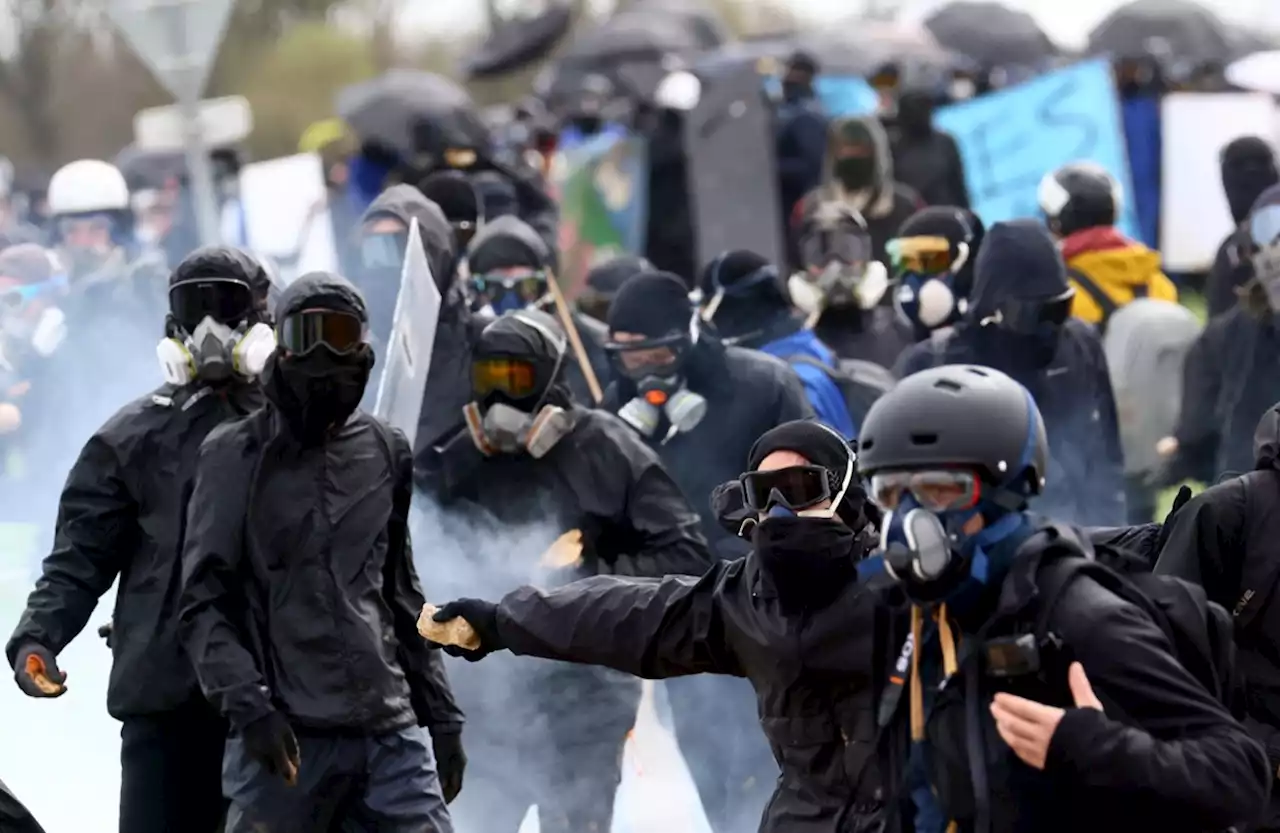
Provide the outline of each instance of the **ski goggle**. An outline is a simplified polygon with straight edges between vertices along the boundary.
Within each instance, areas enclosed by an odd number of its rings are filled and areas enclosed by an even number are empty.
[[[832,498],[830,477],[827,469],[813,465],[801,465],[766,471],[755,471],[742,474],[739,479],[742,489],[746,506],[758,512],[764,512],[771,507],[779,505],[797,512]]]
[[[1064,293],[1049,299],[1027,300],[1010,299],[1003,302],[997,307],[998,321],[1001,327],[1015,333],[1030,335],[1038,333],[1045,327],[1061,327],[1069,316],[1075,290],[1069,287]]]
[[[0,291],[0,305],[7,307],[21,307],[43,296],[55,294],[67,288],[68,283],[66,275],[61,275],[39,283],[13,285]]]
[[[401,268],[409,236],[407,232],[394,232],[368,234],[363,236],[360,243],[361,263],[365,269],[392,268]]]
[[[285,316],[278,325],[278,344],[293,354],[299,356],[306,355],[322,345],[340,355],[351,354],[366,342],[366,329],[360,318],[352,313],[323,309],[309,309]]]
[[[923,236],[892,239],[886,245],[886,251],[890,257],[895,274],[910,273],[933,276],[946,274],[952,271],[954,261],[951,243],[947,238],[941,237]]]
[[[221,324],[233,326],[247,318],[254,308],[253,293],[245,282],[233,279],[206,278],[177,283],[169,289],[170,311],[176,324],[186,333],[192,333],[204,318],[209,317]]]
[[[493,297],[514,291],[523,300],[529,303],[539,300],[546,292],[548,287],[546,274],[539,271],[518,270],[520,271],[504,271],[485,273],[472,276],[471,281],[474,291],[479,295]]]
[[[870,239],[856,234],[844,233],[837,231],[817,231],[803,237],[799,243],[799,253],[801,262],[807,267],[824,267],[833,261],[860,267],[872,259],[872,248]]]
[[[517,399],[529,397],[536,392],[536,370],[532,363],[524,360],[501,357],[477,359],[472,364],[472,391],[478,397],[482,397],[492,392],[500,392]]]
[[[904,494],[910,493],[921,507],[931,512],[959,511],[974,508],[981,498],[981,482],[973,472],[962,470],[918,470],[882,472],[873,475],[870,482],[869,495],[876,504],[887,511],[896,509]]]
[[[605,343],[604,348],[613,366],[626,377],[636,380],[649,375],[662,375],[670,372],[672,367],[691,346],[691,338],[688,332],[681,331],[664,336],[637,341],[619,342],[611,339]]]

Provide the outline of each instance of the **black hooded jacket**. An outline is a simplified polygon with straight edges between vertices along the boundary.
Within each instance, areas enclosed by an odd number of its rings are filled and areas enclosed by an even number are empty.
[[[897,370],[900,377],[943,364],[976,364],[989,366],[1009,374],[1030,391],[1043,414],[1050,443],[1051,461],[1047,487],[1036,508],[1059,518],[1093,526],[1115,526],[1124,523],[1123,464],[1115,402],[1102,342],[1092,326],[1070,317],[1058,331],[1049,362],[1036,356],[1038,344],[982,321],[993,315],[1003,299],[1047,299],[1066,290],[1065,267],[1042,226],[1028,222],[998,223],[988,230],[975,268],[975,284],[969,315],[945,339],[923,341],[904,353]]]
[[[657,269],[675,274],[692,286],[698,271],[697,238],[694,226],[688,171],[689,158],[685,149],[684,118],[674,110],[651,113],[652,123],[647,135],[649,159],[648,184],[648,207],[644,256]]]
[[[1254,276],[1250,256],[1254,247],[1245,221],[1254,205],[1266,191],[1280,182],[1274,152],[1266,141],[1256,137],[1246,136],[1234,140],[1223,149],[1221,156],[1222,184],[1236,228],[1222,241],[1206,280],[1205,291],[1208,315],[1215,316],[1231,309],[1237,301],[1236,291]]]
[[[1217,484],[1197,496],[1174,516],[1171,531],[1156,566],[1156,573],[1176,576],[1203,585],[1209,598],[1235,614],[1238,668],[1244,681],[1245,726],[1266,749],[1272,771],[1280,769],[1280,600],[1275,596],[1280,583],[1280,561],[1275,554],[1275,542],[1280,539],[1280,407],[1272,407],[1258,423],[1254,441],[1255,465],[1252,471]],[[1263,829],[1280,830],[1280,797],[1274,793]]]
[[[181,615],[183,641],[205,695],[239,730],[274,709],[283,711],[293,723],[316,730],[392,731],[416,724],[440,733],[459,732],[462,720],[446,678],[441,658],[417,635],[416,622],[423,603],[407,531],[414,462],[404,435],[358,410],[316,445],[299,444],[281,408],[273,401],[252,415],[212,432],[201,447],[184,548]],[[342,309],[366,317],[363,300],[348,282],[324,273],[312,273],[293,282],[280,299],[280,317],[313,306]]]
[[[899,104],[899,115],[891,139],[895,175],[899,181],[913,188],[928,205],[955,206],[967,209],[970,205],[963,162],[957,144],[952,136],[933,127],[933,101],[930,93],[913,91],[902,94]]]
[[[452,232],[442,212],[413,186],[400,184],[389,188],[374,201],[366,212],[363,223],[381,216],[393,217],[408,225],[413,217],[418,220],[427,257],[442,298],[441,308],[433,345],[431,365],[415,443],[417,451],[423,449],[452,429],[460,419],[461,409],[469,399],[470,385],[471,348],[483,324],[470,312],[462,286],[456,281],[456,258]],[[370,287],[361,287],[366,296],[370,296]]]
[[[181,646],[176,618],[186,497],[190,494],[201,443],[214,428],[259,408],[265,402],[257,384],[239,383],[216,389],[197,383],[179,387],[164,385],[124,406],[86,442],[69,474],[60,500],[53,550],[45,560],[41,576],[5,649],[11,665],[24,644],[38,643],[57,655],[82,631],[102,595],[119,579],[114,614],[113,663],[108,688],[108,711],[118,719],[173,710],[200,695],[193,672]],[[260,264],[235,248],[213,247],[196,251],[173,272],[171,284],[196,276],[217,275],[245,280],[265,300],[270,282]]]
[[[0,822],[7,833],[46,833],[28,810],[13,794],[4,783],[0,781]]]
[[[558,381],[563,360],[557,355],[568,348],[552,319],[541,313],[517,312],[500,317],[486,328],[478,345],[478,355],[522,356],[536,366],[541,390],[535,401],[513,403],[519,409],[550,405],[566,410],[572,428],[540,459],[523,454],[482,455],[465,426],[420,459],[419,482],[447,513],[472,517],[477,524],[505,527],[542,526],[558,534],[580,530],[583,553],[575,574],[610,574],[632,576],[699,575],[710,565],[705,542],[698,532],[698,519],[654,453],[622,422],[609,413],[577,407],[568,389]],[[544,334],[521,318],[527,315],[551,332],[560,343],[550,343]],[[530,552],[526,568],[535,569],[538,552]]]

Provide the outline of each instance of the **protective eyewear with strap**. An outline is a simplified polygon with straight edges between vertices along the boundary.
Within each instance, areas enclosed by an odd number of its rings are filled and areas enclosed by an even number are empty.
[[[367,329],[357,315],[347,312],[324,309],[310,309],[284,316],[277,328],[278,343],[293,355],[304,356],[324,345],[338,355],[348,355],[359,349],[367,340]]]

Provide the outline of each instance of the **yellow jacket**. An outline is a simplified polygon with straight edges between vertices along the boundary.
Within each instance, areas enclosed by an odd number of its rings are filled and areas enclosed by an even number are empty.
[[[1063,252],[1071,285],[1076,291],[1071,310],[1072,316],[1097,325],[1106,317],[1104,307],[1094,295],[1091,287],[1084,286],[1077,278],[1081,273],[1118,309],[1139,296],[1176,302],[1178,298],[1175,284],[1162,272],[1159,254],[1140,243],[1128,239],[1112,228],[1095,228],[1079,232],[1064,239]]]

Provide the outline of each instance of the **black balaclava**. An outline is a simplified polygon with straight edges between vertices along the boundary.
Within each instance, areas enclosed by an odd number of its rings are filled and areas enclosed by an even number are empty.
[[[839,496],[834,517],[828,518],[795,515],[785,510],[776,516],[772,513],[757,524],[754,530],[754,552],[763,570],[772,581],[782,606],[789,611],[815,610],[832,603],[857,575],[857,565],[867,552],[867,537],[863,535],[869,521],[865,493],[850,470],[853,452],[847,443],[832,430],[811,419],[784,423],[763,434],[752,447],[748,461],[748,470],[754,470],[774,451],[794,451],[810,463],[827,469],[829,486],[833,497]]]
[[[619,289],[610,308],[607,322],[610,333],[625,332],[656,338],[689,329],[693,310],[686,283],[672,273],[651,271],[633,275]]]
[[[1262,193],[1280,181],[1275,155],[1269,144],[1259,137],[1246,136],[1234,140],[1224,147],[1221,153],[1221,170],[1223,186],[1234,221],[1237,225],[1243,222]]]
[[[815,93],[813,79],[819,72],[819,66],[817,60],[807,53],[800,51],[795,51],[787,61],[786,73],[781,83],[784,100],[791,105],[814,97]]]
[[[455,249],[463,252],[483,220],[479,198],[470,179],[460,171],[447,170],[435,172],[424,179],[419,186],[422,194],[439,207],[448,221],[453,233]]]
[[[797,331],[802,323],[793,316],[790,299],[775,267],[764,257],[748,250],[724,252],[708,264],[699,280],[705,304],[715,304],[714,313],[709,322],[719,336],[732,343],[755,348]],[[716,299],[722,289],[723,296]]]
[[[267,397],[281,413],[290,434],[303,445],[320,445],[331,428],[344,424],[358,406],[363,396],[374,362],[373,348],[365,343],[353,353],[341,356],[322,344],[304,356],[287,355],[284,347],[277,347],[266,363],[262,376],[263,389]],[[367,327],[368,319],[365,302],[358,289],[344,278],[333,273],[314,272],[300,277],[288,286],[279,301],[278,320],[283,321],[292,314],[311,309],[326,309],[356,315]]]
[[[927,137],[933,133],[933,116],[935,104],[933,97],[930,93],[922,91],[907,91],[900,96],[898,106],[898,124],[906,137],[919,139]]]
[[[584,289],[576,299],[577,307],[581,312],[602,322],[607,319],[609,307],[620,288],[631,277],[640,273],[654,271],[654,267],[644,257],[632,255],[621,255],[599,264],[590,269],[586,276]]]
[[[851,118],[842,120],[832,140],[837,146],[828,152],[832,157],[832,173],[845,189],[852,192],[875,191],[882,187],[880,149],[871,128],[861,119]],[[839,146],[859,149],[855,155],[840,157],[836,151]]]

